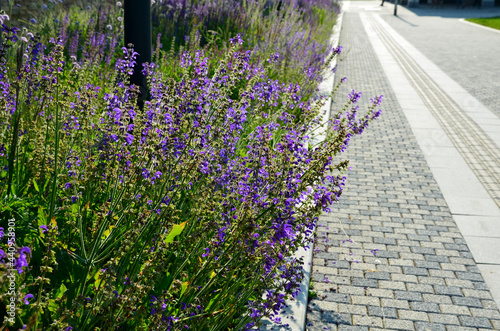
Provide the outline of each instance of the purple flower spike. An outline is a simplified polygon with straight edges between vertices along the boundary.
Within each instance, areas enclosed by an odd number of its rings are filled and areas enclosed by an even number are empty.
[[[24,297],[24,301],[25,305],[29,305],[30,304],[29,299],[33,298],[34,296],[32,294],[28,294]]]
[[[31,251],[29,247],[26,246],[24,247],[20,250],[20,254],[24,254],[28,253],[31,257]]]
[[[41,224],[40,229],[42,229],[42,233],[45,234],[49,233],[48,232],[48,227],[46,225],[42,225]]]
[[[22,267],[28,267],[28,262],[27,264],[26,256],[25,254],[21,254],[19,258],[16,260],[16,264],[15,267],[18,271],[18,272],[20,275],[23,271]]]
[[[348,96],[350,100],[353,104],[356,104],[359,100],[360,99],[362,94],[361,92],[357,93],[353,90],[352,91]]]
[[[231,44],[233,45],[237,43],[237,44],[242,45],[243,43],[243,39],[242,39],[240,34],[237,34],[235,38],[231,38],[230,41]]]
[[[134,139],[134,136],[131,134],[127,133],[125,137],[125,139],[128,145],[131,145]]]

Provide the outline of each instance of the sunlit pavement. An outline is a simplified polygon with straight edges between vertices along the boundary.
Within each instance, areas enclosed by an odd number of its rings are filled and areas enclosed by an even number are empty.
[[[307,330],[368,330],[383,329],[422,330],[451,330],[500,329],[500,315],[497,304],[500,300],[500,118],[500,33],[465,23],[461,18],[500,15],[500,9],[432,9],[427,6],[413,9],[398,6],[398,17],[393,16],[394,5],[389,3],[346,1],[340,43],[345,48],[336,75],[336,81],[347,75],[348,81],[337,95],[333,110],[340,109],[350,89],[363,92],[365,102],[376,95],[384,94],[383,116],[352,144],[346,157],[352,160],[345,193],[329,215],[322,216],[315,247],[312,276],[316,298],[311,300],[308,306]]]

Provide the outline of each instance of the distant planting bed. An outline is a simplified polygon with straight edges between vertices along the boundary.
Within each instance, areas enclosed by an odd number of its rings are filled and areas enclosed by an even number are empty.
[[[490,18],[480,18],[466,19],[467,21],[485,26],[496,29],[500,30],[500,17],[494,17]]]

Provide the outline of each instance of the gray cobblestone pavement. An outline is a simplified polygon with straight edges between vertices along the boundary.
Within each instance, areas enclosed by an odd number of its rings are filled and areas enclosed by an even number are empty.
[[[500,313],[460,232],[441,193],[363,29],[356,9],[344,14],[340,45],[344,46],[344,54],[339,64],[336,79],[347,76],[348,80],[337,94],[335,108],[339,110],[350,90],[362,91],[365,102],[376,95],[384,94],[383,115],[366,130],[363,135],[354,139],[345,157],[351,160],[347,185],[340,202],[332,207],[332,213],[321,217],[316,239],[312,273],[313,291],[318,295],[309,302],[306,328],[311,331],[322,330],[469,330],[500,329]]]

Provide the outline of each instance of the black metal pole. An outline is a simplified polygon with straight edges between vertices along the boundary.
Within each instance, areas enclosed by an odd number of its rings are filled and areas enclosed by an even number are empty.
[[[398,0],[395,0],[394,12],[394,16],[397,16],[397,12]]]
[[[152,51],[152,36],[151,13],[151,0],[124,0],[124,35],[125,45],[127,48],[129,44],[133,44],[134,50],[139,54],[136,60],[136,65],[134,69],[134,73],[131,78],[131,83],[137,85],[140,89],[139,104],[142,108],[143,102],[149,98],[149,91],[145,77],[142,73],[143,68],[142,64],[146,62],[151,63]]]

